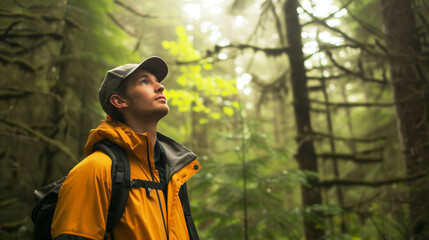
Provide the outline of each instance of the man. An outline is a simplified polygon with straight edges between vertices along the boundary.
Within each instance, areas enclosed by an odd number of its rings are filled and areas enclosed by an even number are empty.
[[[201,167],[194,153],[173,140],[157,132],[157,122],[169,112],[167,100],[163,94],[164,86],[160,83],[166,76],[169,70],[166,64],[160,57],[151,57],[138,64],[127,64],[108,71],[99,91],[99,95],[101,106],[108,116],[106,121],[102,121],[96,129],[91,130],[85,148],[85,159],[75,166],[70,172],[61,188],[51,227],[52,238],[57,240],[68,239],[104,239],[106,232],[106,225],[112,186],[111,171],[112,162],[106,154],[100,151],[93,152],[93,145],[107,138],[124,149],[129,159],[132,179],[160,182],[165,187],[161,190],[140,188],[130,188],[128,200],[123,214],[118,224],[114,225],[113,232],[109,237],[116,240],[149,239],[161,240],[166,239],[190,239],[190,235],[184,215],[183,204],[179,197],[179,191],[186,181],[198,171]]]

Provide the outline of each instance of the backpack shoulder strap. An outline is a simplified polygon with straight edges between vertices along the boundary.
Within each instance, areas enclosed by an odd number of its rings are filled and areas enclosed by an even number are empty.
[[[181,187],[179,193],[179,197],[181,201],[183,208],[184,213],[190,239],[193,240],[199,240],[199,237],[197,232],[196,227],[192,218],[191,213],[190,205],[188,196],[186,183],[184,183]]]
[[[110,204],[108,212],[108,216],[106,228],[106,236],[111,232],[113,228],[119,221],[122,216],[125,209],[129,194],[130,176],[130,167],[128,157],[124,149],[118,146],[110,140],[106,139],[94,145],[94,151],[99,150],[105,153],[111,158],[112,162],[111,174],[112,180],[112,190]]]

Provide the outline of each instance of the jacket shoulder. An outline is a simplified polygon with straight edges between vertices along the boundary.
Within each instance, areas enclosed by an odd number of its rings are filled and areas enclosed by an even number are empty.
[[[90,178],[95,179],[101,179],[109,181],[111,177],[111,170],[112,162],[108,155],[100,151],[96,151],[88,156],[76,165],[69,173],[67,178],[73,177],[77,177],[82,179],[86,179]]]

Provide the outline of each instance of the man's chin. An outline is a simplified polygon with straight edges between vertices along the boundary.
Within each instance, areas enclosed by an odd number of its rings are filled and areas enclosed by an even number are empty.
[[[161,108],[157,111],[157,115],[159,116],[159,119],[163,118],[165,116],[169,113],[169,108],[166,104],[165,107]]]

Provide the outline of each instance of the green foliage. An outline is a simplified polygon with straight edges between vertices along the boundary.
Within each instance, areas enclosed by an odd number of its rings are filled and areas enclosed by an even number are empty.
[[[0,207],[0,238],[21,239],[31,239],[32,227],[29,217],[34,203],[32,195],[33,189],[54,180],[68,172],[81,157],[89,130],[104,116],[98,102],[97,91],[106,70],[113,65],[121,64],[130,56],[124,56],[129,52],[123,43],[128,38],[110,20],[106,13],[114,8],[112,1],[84,1],[80,0],[62,1],[11,1],[7,0],[0,3],[0,26],[5,37],[0,40],[0,71],[2,75],[0,86],[0,151],[6,154],[0,154],[0,192],[9,194],[8,199],[15,199],[15,203]]]
[[[283,200],[296,185],[306,183],[306,175],[315,176],[313,174],[294,169],[288,169],[286,162],[290,161],[291,157],[287,150],[281,151],[274,149],[270,140],[267,136],[258,132],[259,124],[255,121],[248,117],[244,117],[240,107],[239,112],[238,117],[224,122],[224,128],[219,132],[213,132],[213,136],[219,146],[224,146],[221,152],[212,153],[207,159],[203,159],[204,172],[193,181],[197,183],[192,187],[193,199],[198,199],[198,206],[194,210],[194,215],[203,239],[242,239],[244,235],[244,212],[247,212],[247,229],[250,239],[300,239],[302,229],[296,220],[301,218],[301,212],[296,209],[295,205]],[[275,170],[274,166],[282,166]],[[219,135],[224,130],[223,134]]]
[[[177,26],[176,31],[178,37],[177,41],[163,41],[162,46],[169,51],[171,55],[175,58],[177,62],[184,62],[179,67],[180,74],[176,79],[181,89],[166,89],[165,93],[169,100],[170,105],[177,107],[178,111],[183,112],[194,112],[203,113],[201,124],[207,123],[206,117],[214,119],[219,119],[222,114],[231,117],[234,113],[234,107],[237,108],[238,102],[225,101],[225,99],[230,99],[237,95],[238,91],[236,87],[236,80],[222,77],[218,75],[209,75],[210,71],[213,67],[209,59],[198,61],[201,57],[200,53],[194,49],[192,42],[189,39],[183,26]],[[220,110],[214,108],[224,105]],[[197,63],[192,62],[197,61]]]

